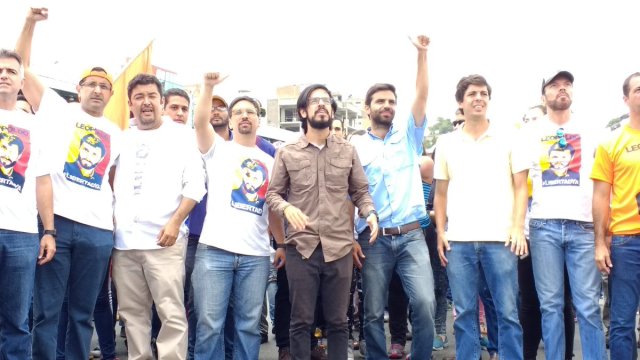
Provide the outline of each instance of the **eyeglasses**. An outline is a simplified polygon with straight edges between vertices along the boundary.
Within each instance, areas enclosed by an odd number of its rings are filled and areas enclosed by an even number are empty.
[[[98,87],[99,87],[101,91],[111,91],[111,87],[107,84],[101,83],[92,82],[90,83],[86,83],[80,84],[80,86],[90,88],[88,89],[94,90]]]
[[[232,115],[237,116],[242,116],[243,113],[246,113],[248,117],[249,116],[253,116],[257,115],[257,112],[253,109],[237,109],[239,110],[234,110],[232,113]]]
[[[315,97],[309,99],[309,103],[313,105],[318,105],[322,100],[323,104],[330,104],[331,102],[331,98],[327,97]]]
[[[558,146],[562,149],[566,148],[568,144],[566,139],[565,134],[564,128],[560,128],[556,131],[556,135],[558,138]]]
[[[333,130],[337,132],[341,132],[342,130],[342,128],[340,127],[334,127]]]
[[[228,110],[227,107],[223,106],[214,106],[213,108],[212,106],[211,112],[217,111],[222,112],[226,112]]]

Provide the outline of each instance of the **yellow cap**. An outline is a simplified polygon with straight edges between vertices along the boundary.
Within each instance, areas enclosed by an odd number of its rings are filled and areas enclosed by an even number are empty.
[[[108,81],[111,86],[113,86],[113,80],[111,76],[103,68],[97,67],[93,67],[85,70],[82,74],[80,81],[80,83],[82,83],[84,79],[85,79],[90,76],[94,76],[102,78]]]

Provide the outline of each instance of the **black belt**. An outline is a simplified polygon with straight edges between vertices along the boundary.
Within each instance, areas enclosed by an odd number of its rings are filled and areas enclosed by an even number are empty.
[[[414,222],[399,226],[387,228],[383,228],[381,229],[382,233],[382,236],[395,235],[400,235],[408,233],[410,231],[420,228],[421,226],[419,221]]]

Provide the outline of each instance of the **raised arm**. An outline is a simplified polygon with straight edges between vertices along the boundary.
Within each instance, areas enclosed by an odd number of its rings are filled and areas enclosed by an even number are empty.
[[[195,108],[195,113],[194,124],[197,137],[198,147],[201,153],[206,153],[212,146],[214,144],[215,134],[214,130],[209,121],[211,116],[213,91],[214,87],[223,81],[227,77],[221,77],[220,73],[214,72],[204,74],[204,81],[198,102]]]
[[[32,42],[35,26],[38,21],[42,21],[48,18],[48,8],[30,8],[28,12],[21,32],[16,45],[16,50],[22,58],[25,72],[25,79],[23,89],[25,97],[35,111],[38,110],[45,88],[38,78],[30,71],[30,61]]]
[[[423,127],[426,119],[425,117],[426,113],[426,106],[428,94],[428,75],[427,52],[428,46],[430,43],[430,38],[424,35],[420,35],[411,40],[418,52],[417,63],[416,88],[416,94],[412,108],[412,112],[416,127]]]

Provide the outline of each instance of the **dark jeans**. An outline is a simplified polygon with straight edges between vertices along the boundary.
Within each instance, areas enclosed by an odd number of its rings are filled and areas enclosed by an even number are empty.
[[[107,270],[105,278],[95,303],[95,308],[93,314],[95,329],[98,338],[98,342],[101,353],[102,359],[107,360],[112,360],[116,358],[115,329],[115,314],[117,311],[117,302],[114,295],[113,302],[110,290],[111,279],[110,276],[110,271]],[[66,296],[61,309],[58,327],[58,337],[56,353],[56,358],[60,360],[65,360],[65,354],[66,334],[68,323],[68,296]],[[115,287],[111,286],[113,290],[115,296]]]
[[[278,348],[289,347],[289,330],[290,324],[291,304],[289,298],[289,288],[287,274],[284,266],[277,271],[277,289],[275,297],[275,319],[274,324],[276,344]]]
[[[486,278],[483,271],[481,271],[479,293],[479,297],[484,307],[485,319],[487,330],[487,338],[488,342],[487,347],[487,351],[491,354],[498,353],[498,322],[496,310]],[[480,266],[481,270],[482,266]]]
[[[328,346],[328,360],[344,360],[347,356],[348,334],[346,317],[353,264],[353,260],[350,252],[338,260],[330,262],[325,262],[321,244],[319,244],[310,257],[306,259],[293,247],[287,246],[287,261],[286,265],[288,276],[291,306],[290,341],[290,351],[293,359],[310,359],[310,340],[309,335],[315,322],[316,308],[316,302],[319,292],[325,295],[322,299],[322,311],[326,327]]]
[[[446,335],[446,321],[448,304],[447,301],[447,294],[449,291],[449,283],[446,268],[441,265],[437,249],[437,236],[434,224],[433,222],[423,231],[429,252],[431,266],[434,278],[434,288],[436,303],[435,320],[434,318],[435,330],[436,335]]]
[[[92,319],[96,300],[102,286],[113,247],[113,231],[94,227],[55,215],[54,221],[57,232],[55,256],[51,262],[36,268],[36,277],[34,293],[33,318],[33,359],[55,360],[58,336],[58,326],[60,315],[65,296],[69,302],[67,319],[65,352],[68,359],[88,359],[93,331]],[[43,231],[40,224],[38,230]]]
[[[542,331],[540,305],[535,285],[531,256],[518,260],[518,277],[520,293],[520,301],[519,316],[523,332],[523,354],[525,360],[535,359],[542,336]],[[564,319],[565,331],[565,359],[571,359],[573,355],[574,336],[575,332],[574,312],[571,298],[571,294],[567,271],[565,266],[564,274],[565,294]]]
[[[392,344],[399,344],[403,346],[406,344],[406,336],[408,329],[407,323],[408,315],[407,313],[409,301],[404,291],[400,278],[394,270],[389,286],[388,301],[389,323],[389,328]]]
[[[427,228],[423,229],[423,231],[429,252],[431,266],[434,278],[434,288],[436,301],[435,324],[436,335],[446,335],[446,320],[448,304],[447,305],[448,279],[445,267],[442,267],[437,251],[437,236],[432,222]],[[404,345],[406,344],[407,322],[407,309],[409,301],[404,292],[402,284],[398,275],[394,271],[389,287],[388,305],[389,317],[389,328],[391,336],[391,343]]]
[[[362,284],[362,279],[361,272],[358,268],[354,266],[352,276],[348,309],[347,314],[348,327],[349,339],[353,340],[353,328],[356,322],[355,317],[357,314],[358,318],[358,341],[361,341],[364,337],[364,314],[363,307]],[[358,300],[357,312],[354,300],[356,292],[358,295]]]
[[[184,300],[187,315],[188,327],[188,350],[187,359],[192,360],[194,357],[194,351],[197,323],[197,317],[195,313],[195,307],[193,301],[193,291],[191,277],[194,268],[196,251],[198,246],[200,235],[189,234],[185,260],[185,277]]]

